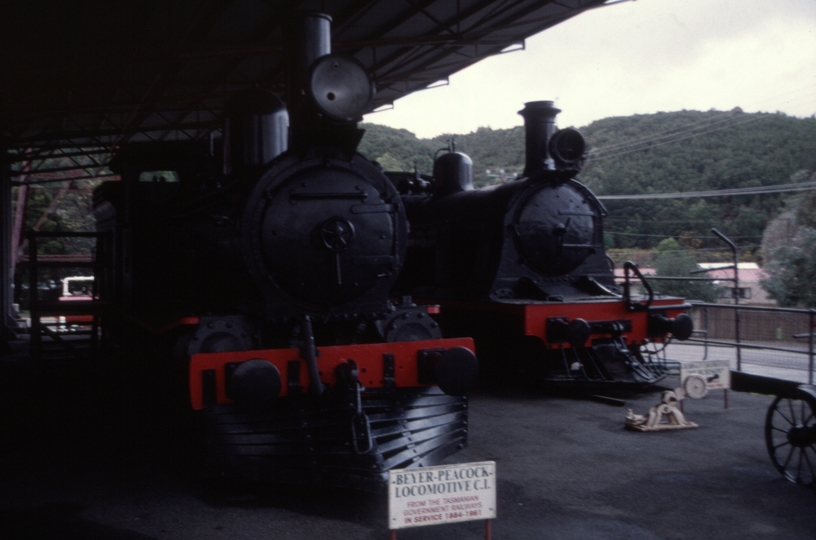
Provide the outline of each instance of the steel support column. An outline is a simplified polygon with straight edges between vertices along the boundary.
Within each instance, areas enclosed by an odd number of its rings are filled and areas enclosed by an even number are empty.
[[[9,156],[5,141],[0,140],[0,316],[2,316],[0,330],[3,340],[11,339],[16,336],[12,328],[16,327],[11,316],[11,305],[13,301],[12,286],[14,273],[12,268],[11,259],[12,193]]]

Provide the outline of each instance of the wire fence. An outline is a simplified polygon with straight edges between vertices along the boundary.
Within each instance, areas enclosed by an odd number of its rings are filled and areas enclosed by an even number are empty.
[[[685,342],[673,342],[668,353],[671,359],[681,361],[708,360],[729,360],[732,369],[740,371],[808,384],[814,384],[814,364],[816,337],[816,310],[811,310],[723,304],[693,303],[691,314],[694,321],[695,331],[693,337]]]

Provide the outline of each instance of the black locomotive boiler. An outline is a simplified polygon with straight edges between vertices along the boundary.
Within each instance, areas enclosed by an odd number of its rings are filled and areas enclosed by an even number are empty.
[[[118,308],[119,316],[106,318],[106,329],[116,343],[165,343],[188,380],[191,407],[202,415],[206,463],[212,473],[238,479],[325,483],[366,489],[381,486],[390,469],[434,464],[463,446],[467,439],[467,392],[475,382],[478,368],[471,339],[444,339],[430,309],[413,304],[409,298],[389,302],[389,294],[405,261],[408,225],[399,192],[378,166],[355,151],[363,132],[356,127],[374,92],[371,79],[358,62],[329,52],[329,17],[317,14],[297,19],[287,106],[277,96],[254,89],[239,95],[227,106],[222,159],[209,141],[134,143],[121,148],[111,165],[122,181],[103,184],[94,195],[98,228],[114,235],[113,249],[108,254],[112,275],[106,279],[103,296]]]
[[[448,335],[474,336],[483,370],[491,379],[519,380],[519,372],[526,380],[585,387],[640,386],[656,383],[666,375],[665,357],[659,354],[669,338],[688,339],[693,327],[683,299],[656,295],[633,263],[624,265],[625,282],[618,286],[611,259],[606,256],[603,241],[604,206],[576,177],[585,158],[585,141],[578,131],[570,128],[556,131],[555,117],[559,111],[550,101],[529,102],[521,112],[525,122],[526,167],[521,177],[501,184],[474,190],[472,179],[473,164],[469,157],[452,149],[436,158],[432,177],[399,173],[391,175],[402,191],[411,227],[407,264],[397,288],[442,308],[443,331]],[[635,283],[649,293],[635,295]]]

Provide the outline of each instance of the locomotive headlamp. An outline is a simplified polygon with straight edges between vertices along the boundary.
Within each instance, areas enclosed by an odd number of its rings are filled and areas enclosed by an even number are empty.
[[[307,91],[311,99],[321,113],[334,120],[349,122],[357,121],[368,108],[374,93],[374,88],[372,80],[365,68],[356,59],[334,54],[330,54],[319,58],[311,66],[308,80]]]
[[[570,168],[580,168],[584,159],[586,146],[583,136],[576,130],[572,128],[558,130],[548,141],[548,150],[555,163],[557,169]]]

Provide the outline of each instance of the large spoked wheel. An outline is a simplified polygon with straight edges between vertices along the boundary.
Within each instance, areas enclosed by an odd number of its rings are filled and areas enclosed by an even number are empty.
[[[804,485],[816,485],[816,395],[799,389],[793,398],[787,397],[777,397],[768,410],[765,427],[765,435],[768,452],[775,467],[783,476],[792,482]]]

